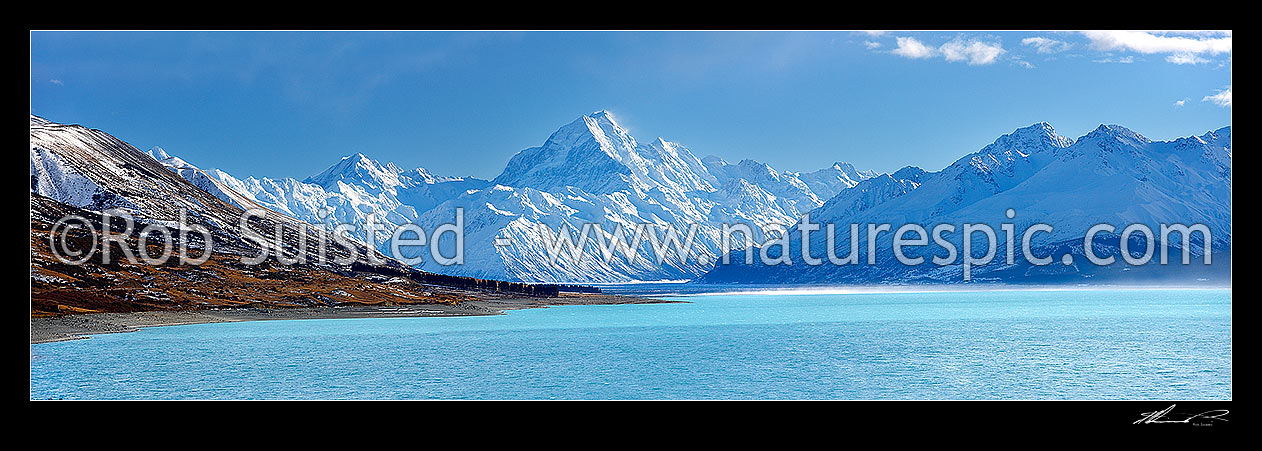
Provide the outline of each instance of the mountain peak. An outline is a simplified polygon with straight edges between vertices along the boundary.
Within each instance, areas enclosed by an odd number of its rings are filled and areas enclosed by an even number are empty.
[[[1084,139],[1103,139],[1116,140],[1135,145],[1139,145],[1151,143],[1151,140],[1123,126],[1114,124],[1102,124],[1091,132],[1084,136]]]
[[[340,161],[319,174],[307,178],[303,183],[311,183],[329,187],[340,181],[345,181],[352,184],[359,183],[375,188],[382,188],[400,185],[398,176],[402,171],[391,163],[383,165],[362,153],[356,153],[342,157]]]
[[[921,176],[927,174],[927,171],[919,167],[909,165],[898,170],[891,174],[892,177],[899,180],[909,180],[918,181]]]
[[[1231,145],[1231,126],[1227,126],[1208,132],[1199,137],[1202,141],[1224,148],[1230,149]]]
[[[600,124],[602,127],[606,126],[620,130],[625,132],[625,129],[618,123],[616,118],[612,113],[607,110],[601,110],[586,116]]]
[[[579,120],[583,121],[593,133],[599,136],[598,129],[611,138],[618,137],[630,137],[629,132],[618,123],[613,113],[607,110],[600,110],[580,117]]]
[[[617,122],[617,120],[614,114],[608,110],[604,109],[591,113],[584,116],[600,121],[607,122],[615,126],[621,127]]]
[[[851,164],[846,162],[841,162],[839,161],[834,163],[832,166],[833,169],[847,174],[854,174],[858,172],[855,167]]]
[[[155,146],[146,152],[156,160],[161,161],[167,159],[171,157],[161,146]]]
[[[875,171],[869,170],[859,170],[851,163],[838,161],[831,166],[831,170],[844,175],[855,182],[878,175]]]
[[[1054,128],[1047,122],[1039,122],[1028,126],[1019,128],[1010,133],[1000,136],[991,144],[982,149],[979,153],[997,155],[1012,151],[1016,151],[1023,155],[1029,155],[1048,150],[1068,147],[1073,144],[1073,140],[1057,134]]]
[[[616,122],[606,109],[589,114],[582,115],[554,132],[542,146],[525,149],[513,156],[501,174],[494,179],[494,183],[509,186],[549,190],[571,186],[597,193],[611,192],[623,188],[638,168],[647,162],[639,153],[640,146],[632,136]]]
[[[162,148],[158,146],[155,146],[146,152],[149,156],[165,166],[174,170],[187,169],[200,169],[176,156],[171,155]]]
[[[1044,121],[1029,125],[1029,126],[1018,128],[1011,134],[1031,134],[1052,135],[1056,135],[1055,129],[1049,122]]]
[[[599,141],[629,141],[634,148],[634,139],[630,136],[629,132],[618,124],[611,113],[606,110],[601,110],[593,113],[582,115],[553,133],[549,138],[550,142],[568,147],[578,144],[591,138],[595,138]]]

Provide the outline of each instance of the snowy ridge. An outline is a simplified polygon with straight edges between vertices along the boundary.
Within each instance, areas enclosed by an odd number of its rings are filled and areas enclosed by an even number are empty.
[[[851,163],[837,162],[831,167],[808,173],[793,173],[797,178],[806,183],[809,189],[821,199],[826,200],[831,198],[843,190],[855,186],[861,181],[880,175],[874,171],[858,171]]]
[[[467,263],[462,267],[421,267],[425,270],[514,280],[560,282],[613,282],[688,279],[709,271],[720,252],[721,225],[741,223],[756,227],[768,224],[791,224],[803,213],[821,205],[823,201],[796,174],[776,171],[764,163],[748,160],[732,165],[716,157],[698,158],[686,147],[659,137],[647,145],[639,143],[605,110],[581,117],[557,130],[542,146],[523,150],[512,158],[491,189],[472,191],[421,215],[419,224],[428,229],[451,219],[451,210],[465,208],[467,229],[479,231],[466,236]],[[626,231],[629,242],[631,230],[640,224],[652,224],[659,234],[673,227],[683,238],[695,223],[697,236],[690,247],[693,258],[683,259],[671,252],[659,265],[649,242],[642,243],[631,258],[618,252],[610,262],[602,261],[597,239],[607,239],[618,230]],[[563,231],[579,241],[584,224],[597,224],[578,262],[565,259],[549,262],[546,245]],[[511,245],[499,247],[488,244],[505,237]],[[755,239],[762,239],[761,230],[755,230]]]
[[[373,223],[385,226],[389,230],[401,225],[416,222],[420,211],[428,210],[442,202],[470,190],[486,187],[490,183],[476,178],[436,177],[423,169],[403,170],[391,163],[381,164],[361,154],[346,156],[325,171],[304,181],[288,178],[275,179],[250,177],[238,179],[223,171],[215,169],[193,172],[180,171],[181,175],[198,185],[201,177],[211,178],[216,187],[221,187],[253,203],[308,223],[322,226],[330,230],[340,224],[355,225],[350,237],[384,251],[389,249],[388,235],[380,233],[373,239],[368,236],[366,224]]]
[[[260,207],[258,201],[246,191],[241,191],[230,185],[226,185],[210,174],[191,164],[177,157],[170,155],[163,148],[155,146],[146,153],[160,163],[197,187],[234,206],[244,209]],[[219,171],[211,169],[212,173]]]
[[[867,179],[842,192],[811,213],[812,222],[846,224],[891,224],[892,230],[912,222],[929,229],[938,224],[988,223],[997,232],[1005,221],[1014,223],[1019,230],[1033,223],[1052,224],[1054,232],[1036,235],[1034,247],[1076,246],[1080,262],[1082,237],[1091,226],[1105,221],[1120,230],[1128,224],[1143,223],[1156,232],[1161,224],[1206,224],[1212,232],[1215,250],[1230,253],[1231,225],[1231,175],[1230,126],[1196,137],[1157,142],[1118,125],[1103,125],[1075,141],[1060,136],[1046,122],[1019,129],[936,173],[909,167],[895,173]],[[761,280],[788,283],[854,282],[865,283],[917,280],[951,283],[960,282],[960,266],[904,266],[893,260],[887,245],[876,266],[859,265],[806,267],[732,266],[716,268],[704,278],[711,281]],[[1023,269],[992,265],[974,273],[994,272],[1009,282],[1021,280]],[[1082,278],[1095,268],[1055,266],[1038,270],[1079,273]],[[839,234],[835,255],[844,256],[849,252],[849,231]],[[811,255],[825,256],[825,242],[823,234],[812,240]],[[801,252],[794,240],[789,251],[796,258]],[[1015,209],[1016,217],[1010,221],[1004,215],[1007,208]]]
[[[957,281],[958,268],[842,267],[717,267],[722,224],[793,225],[807,212],[815,223],[853,223],[990,223],[997,231],[1007,208],[1016,209],[1018,227],[1039,221],[1056,225],[1055,233],[1038,235],[1036,246],[1063,246],[1095,223],[1205,223],[1212,229],[1215,242],[1230,247],[1231,127],[1171,141],[1153,141],[1124,127],[1105,124],[1076,140],[1061,136],[1046,122],[1020,128],[934,173],[910,166],[890,174],[861,171],[843,161],[813,172],[780,171],[753,159],[730,163],[714,155],[699,159],[688,147],[660,138],[641,144],[605,110],[580,117],[556,130],[542,145],[519,151],[494,180],[436,176],[423,168],[405,169],[357,153],[304,180],[236,177],[220,170],[199,168],[159,148],[137,154],[234,208],[264,207],[296,220],[330,229],[342,223],[357,226],[351,236],[383,252],[391,247],[387,233],[370,240],[363,226],[373,222],[389,228],[410,223],[429,231],[455,220],[457,210],[464,211],[465,265],[441,266],[429,261],[427,248],[417,268],[439,273],[528,282],[615,282],[703,278],[710,281],[856,282],[923,280]],[[130,194],[158,192],[165,176],[147,172],[128,152],[107,157],[81,153],[79,149],[131,148],[98,131],[56,124],[32,116],[32,192],[77,206],[120,207],[152,214],[168,205]],[[620,230],[629,242],[635,229],[647,223],[658,234],[671,227],[685,240],[690,226],[696,226],[688,260],[670,252],[660,262],[647,238],[628,255],[618,251],[606,262],[601,247]],[[578,259],[551,259],[548,247],[561,232],[577,243],[592,224]],[[449,234],[435,244],[445,256],[454,253]],[[813,240],[812,255],[823,256],[823,238]],[[841,234],[837,254],[847,254],[848,236]],[[126,186],[100,185],[105,180],[125,180]],[[205,204],[183,193],[189,205]],[[756,228],[753,242],[767,238]],[[979,272],[1010,270],[985,268]]]
[[[206,227],[215,239],[217,252],[255,255],[260,247],[267,248],[272,255],[296,256],[299,250],[291,239],[255,241],[244,238],[250,233],[258,234],[258,230],[246,231],[244,227],[259,227],[270,232],[279,229],[286,230],[286,237],[296,236],[302,230],[309,235],[331,240],[322,228],[316,228],[287,216],[264,209],[251,226],[241,225],[242,208],[261,208],[248,196],[220,183],[205,172],[157,148],[145,153],[102,131],[75,125],[57,124],[31,114],[30,129],[31,157],[31,197],[32,213],[47,208],[54,202],[98,212],[110,209],[122,209],[138,223],[177,227],[180,218]],[[345,249],[331,249],[330,256],[349,255]],[[360,259],[368,249],[359,248],[355,257]]]
[[[466,265],[442,266],[426,261],[416,267],[432,272],[528,282],[609,282],[693,278],[709,270],[720,251],[719,234],[722,223],[791,224],[800,214],[822,205],[824,199],[795,173],[781,172],[751,159],[733,165],[714,157],[703,161],[683,145],[658,138],[646,144],[638,142],[605,110],[578,118],[554,132],[543,145],[518,152],[493,182],[471,178],[435,176],[423,168],[404,170],[391,163],[380,163],[362,154],[346,156],[326,170],[305,180],[256,178],[238,179],[220,170],[176,171],[195,183],[204,175],[214,180],[214,187],[225,187],[242,198],[306,222],[331,227],[344,223],[358,226],[351,236],[386,252],[391,245],[386,233],[372,241],[363,230],[369,219],[388,228],[414,222],[427,231],[453,221],[458,207],[465,212]],[[579,261],[549,261],[547,246],[563,229],[577,240],[584,224],[598,224],[606,239],[620,227],[629,241],[635,226],[651,223],[661,234],[670,226],[685,236],[691,224],[698,225],[692,253],[706,258],[685,260],[672,253],[659,263],[647,238],[631,257],[619,253],[608,263],[600,261],[595,228]],[[874,175],[842,163],[809,174],[825,194]],[[164,150],[153,155],[177,165]],[[495,247],[496,240],[506,238],[512,245]],[[453,245],[440,240],[440,248]]]

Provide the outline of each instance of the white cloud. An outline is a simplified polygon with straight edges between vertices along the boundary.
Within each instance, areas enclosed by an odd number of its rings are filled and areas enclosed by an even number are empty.
[[[886,33],[886,31],[882,30],[864,30],[863,33],[873,37],[878,37]]]
[[[1231,54],[1232,39],[1230,33],[1214,32],[1182,33],[1159,33],[1139,31],[1085,31],[1081,33],[1091,41],[1091,48],[1102,51],[1132,51],[1143,54],[1170,54],[1165,60],[1174,64],[1196,64],[1210,61],[1200,55]]]
[[[947,61],[953,62],[966,61],[970,65],[986,65],[994,63],[998,57],[1006,52],[999,43],[989,43],[973,39],[965,39],[960,36],[940,46],[939,50]]]
[[[51,79],[50,78],[49,83],[53,84],[60,85],[64,86],[64,82],[62,80],[58,79]]]
[[[1204,102],[1206,101],[1211,102],[1222,107],[1231,107],[1231,88],[1230,86],[1212,95],[1206,96],[1201,100]]]
[[[1164,30],[1159,33],[1167,35],[1181,35],[1204,36],[1210,37],[1219,36],[1232,36],[1232,30]]]
[[[1165,57],[1166,61],[1178,65],[1193,64],[1208,63],[1210,60],[1202,58],[1194,54],[1188,53],[1178,53]]]
[[[1021,43],[1027,46],[1031,46],[1035,48],[1037,53],[1044,54],[1049,54],[1061,52],[1069,49],[1072,45],[1066,42],[1061,41],[1044,37],[1031,37],[1022,39]]]
[[[1130,64],[1134,62],[1134,56],[1126,56],[1119,58],[1115,59],[1111,58],[1106,58],[1098,60],[1094,60],[1094,62],[1099,63],[1111,63]]]
[[[913,37],[896,37],[897,47],[891,53],[908,58],[921,59],[940,56],[949,62],[966,62],[970,65],[986,65],[994,63],[1002,55],[1006,52],[998,42],[987,42],[976,39],[966,39],[960,36],[935,48]]]
[[[1174,108],[1175,107],[1180,107],[1184,106],[1187,100],[1186,98],[1184,99],[1178,100],[1173,103]]]
[[[1028,62],[1019,60],[1015,63],[1022,67],[1027,69],[1031,69],[1035,68],[1035,66]]]
[[[873,41],[866,41],[863,43],[867,49],[876,49],[881,47],[883,45],[879,42]]]
[[[893,54],[909,58],[927,58],[935,56],[937,52],[934,48],[926,45],[917,39],[910,37],[896,37],[897,48],[892,51]]]

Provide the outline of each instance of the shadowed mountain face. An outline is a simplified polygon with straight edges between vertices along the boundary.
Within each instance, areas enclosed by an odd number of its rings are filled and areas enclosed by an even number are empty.
[[[324,230],[267,209],[207,176],[195,167],[158,149],[152,154],[146,154],[106,133],[76,125],[56,124],[32,115],[31,120],[31,149],[32,199],[38,197],[86,210],[99,211],[118,209],[134,217],[141,228],[147,223],[173,223],[180,220],[182,212],[187,212],[187,222],[207,228],[215,238],[216,248],[228,253],[256,255],[261,247],[288,259],[296,256],[300,243],[293,238],[303,233],[332,242],[333,238]],[[351,250],[341,247],[328,249],[332,258],[351,258],[367,263],[365,246],[351,242]],[[278,228],[282,229],[281,240],[249,240],[245,236],[250,233],[271,237]],[[253,208],[259,212],[242,226],[243,210]],[[178,165],[170,167],[156,160],[156,156],[163,156],[165,164]]]
[[[955,232],[942,235],[962,248],[961,228],[963,223],[986,223],[999,233],[1004,222],[1015,225],[1018,256],[1021,230],[1036,223],[1050,224],[1055,230],[1033,236],[1034,256],[1056,256],[1054,265],[1031,265],[1019,256],[1014,264],[1006,264],[1002,241],[995,262],[972,269],[972,280],[1011,283],[1114,283],[1159,281],[1186,284],[1227,284],[1230,280],[1231,218],[1231,163],[1230,126],[1193,137],[1157,143],[1121,126],[1105,125],[1074,141],[1061,137],[1046,123],[1020,129],[934,173],[911,168],[866,180],[842,192],[811,213],[811,222],[840,224],[833,254],[844,258],[852,248],[848,224],[890,224],[890,232],[905,224],[919,224],[929,231],[937,224],[955,224]],[[892,232],[878,233],[877,264],[803,266],[798,229],[794,229],[787,253],[797,259],[797,266],[755,264],[746,267],[743,252],[734,253],[730,265],[718,267],[701,279],[710,282],[835,283],[962,282],[962,266],[925,264],[910,266],[898,262],[892,252]],[[1211,232],[1212,265],[1202,264],[1202,235],[1194,235],[1189,250],[1195,264],[1131,266],[1121,262],[1119,234],[1128,224],[1144,224],[1157,234],[1162,224],[1204,224]],[[1097,267],[1088,262],[1083,249],[1086,231],[1100,222],[1115,225],[1115,232],[1097,234],[1092,246],[1097,256],[1116,255],[1118,264]],[[810,255],[823,258],[828,250],[824,232],[812,232]],[[947,256],[944,247],[908,251],[908,257]],[[866,264],[867,232],[865,225],[856,237]],[[1139,257],[1147,241],[1134,234],[1129,245]],[[1184,246],[1177,233],[1171,240],[1171,255],[1179,255]],[[1074,264],[1062,264],[1062,255],[1069,254]],[[1013,219],[1006,218],[1008,208],[1016,213]],[[974,238],[985,247],[985,236]],[[1153,245],[1160,246],[1160,237],[1155,235]],[[781,255],[779,247],[768,254]]]

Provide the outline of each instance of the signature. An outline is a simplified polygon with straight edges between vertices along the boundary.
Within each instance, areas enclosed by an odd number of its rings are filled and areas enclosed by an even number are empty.
[[[1225,409],[1210,410],[1193,415],[1189,415],[1176,412],[1172,412],[1176,405],[1172,405],[1162,410],[1143,413],[1141,418],[1132,424],[1193,424],[1202,425],[1211,423],[1215,421],[1229,421],[1224,416],[1230,412]]]

